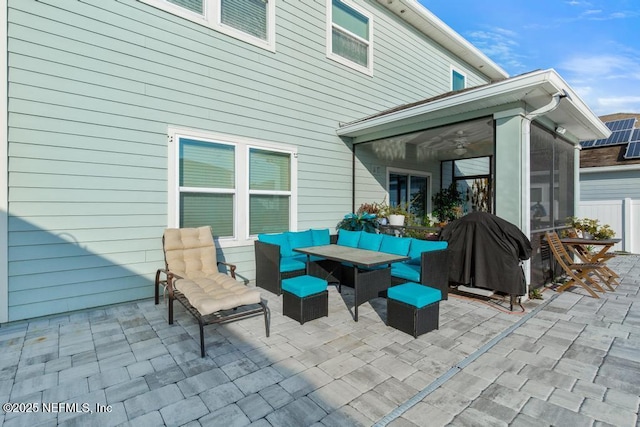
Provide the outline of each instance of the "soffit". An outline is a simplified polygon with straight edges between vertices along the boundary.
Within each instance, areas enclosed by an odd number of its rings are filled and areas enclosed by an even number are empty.
[[[442,21],[436,16],[415,0],[377,0],[377,1],[433,40],[475,68],[480,72],[492,80],[501,80],[509,77],[508,73],[490,59],[483,53]]]

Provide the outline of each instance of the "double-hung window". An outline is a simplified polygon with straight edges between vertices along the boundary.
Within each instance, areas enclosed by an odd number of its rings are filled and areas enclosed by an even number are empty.
[[[238,138],[176,129],[170,131],[169,192],[169,225],[175,227],[196,227],[209,225],[222,246],[245,245],[259,233],[281,232],[293,229],[297,219],[296,168],[297,162],[295,148],[276,145]]]
[[[327,0],[327,54],[329,58],[360,71],[371,75],[373,71],[373,50],[372,35],[373,21],[371,15],[353,5],[347,0]]]
[[[207,26],[236,38],[275,51],[275,0],[140,0],[171,13]]]
[[[454,91],[461,90],[466,88],[466,75],[460,71],[457,70],[453,68],[451,68],[451,90]]]

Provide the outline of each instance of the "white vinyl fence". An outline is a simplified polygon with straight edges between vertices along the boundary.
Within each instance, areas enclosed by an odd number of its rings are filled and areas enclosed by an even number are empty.
[[[609,224],[612,229],[616,232],[616,238],[620,238],[623,240],[614,246],[614,250],[619,250],[634,253],[640,253],[640,199],[634,199],[626,198],[615,200],[583,201],[580,202],[577,216],[581,218],[589,218],[598,219],[601,224]]]

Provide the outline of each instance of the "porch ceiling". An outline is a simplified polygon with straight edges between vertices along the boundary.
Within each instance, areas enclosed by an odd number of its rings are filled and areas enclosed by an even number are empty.
[[[502,81],[447,94],[441,96],[394,108],[341,126],[337,131],[337,135],[353,138],[354,144],[428,128],[430,123],[446,124],[447,119],[451,122],[458,121],[463,117],[467,119],[484,115],[520,108],[527,112],[534,110],[548,104],[554,94],[564,91],[570,96],[561,100],[558,108],[544,116],[556,124],[563,127],[578,140],[606,138],[611,132],[559,75],[554,69],[536,71],[507,79]]]

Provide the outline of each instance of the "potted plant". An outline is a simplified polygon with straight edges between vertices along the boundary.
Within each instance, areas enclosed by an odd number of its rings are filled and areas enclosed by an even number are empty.
[[[433,214],[441,224],[457,219],[460,215],[463,202],[462,195],[458,190],[454,181],[449,187],[441,189],[441,190],[432,196],[433,206]]]
[[[344,218],[337,224],[336,228],[352,231],[360,231],[360,230],[371,233],[376,233],[380,224],[377,219],[377,215],[364,212],[358,213],[350,213],[344,216]]]
[[[566,225],[567,225],[573,228],[581,234],[583,238],[590,238],[598,240],[604,240],[613,238],[615,235],[615,231],[611,229],[608,224],[600,225],[598,219],[570,217],[567,220]]]
[[[408,205],[405,203],[400,203],[396,205],[389,206],[387,210],[387,214],[389,225],[396,226],[403,226],[406,218],[409,214],[408,209]]]

